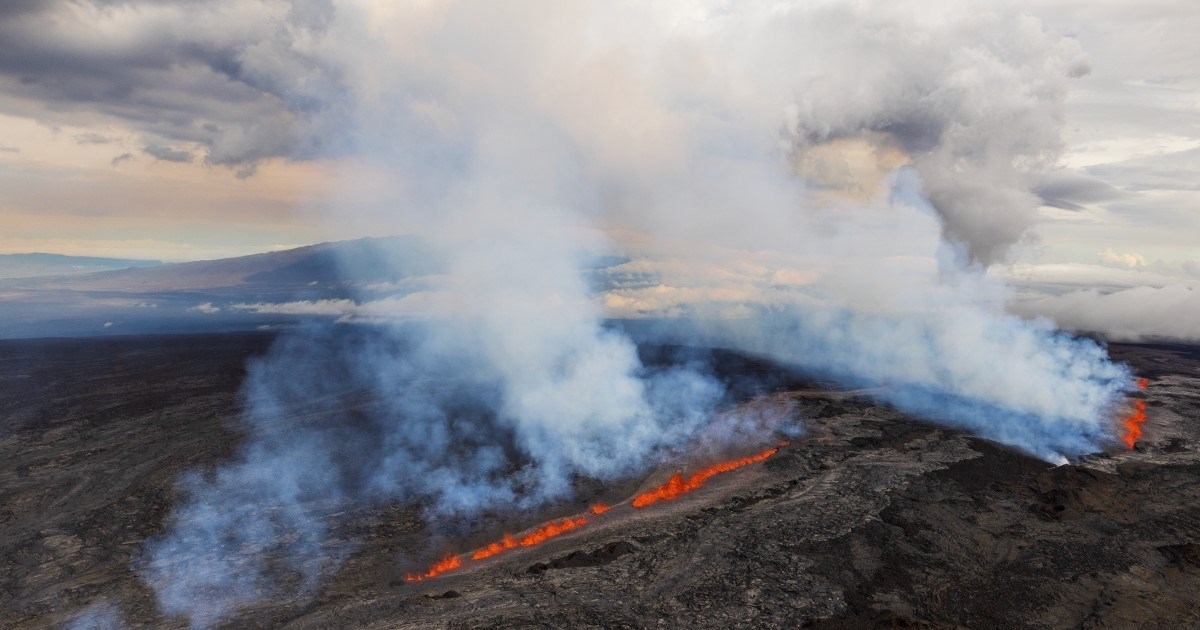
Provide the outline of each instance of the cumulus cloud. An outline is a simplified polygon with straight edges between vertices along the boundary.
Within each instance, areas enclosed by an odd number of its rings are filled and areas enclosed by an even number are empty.
[[[1145,259],[1142,255],[1135,252],[1125,253],[1118,253],[1110,248],[1097,255],[1101,264],[1123,268],[1137,269],[1138,268],[1145,268],[1147,264]]]
[[[187,311],[208,314],[215,314],[220,312],[222,308],[214,306],[211,302],[206,302],[190,308]]]

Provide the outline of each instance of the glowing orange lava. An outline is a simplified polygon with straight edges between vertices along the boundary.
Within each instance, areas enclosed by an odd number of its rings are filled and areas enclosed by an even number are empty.
[[[505,550],[514,548],[518,546],[516,540],[509,534],[505,534],[502,540],[488,545],[475,551],[471,557],[474,560],[480,560],[492,556]]]
[[[653,490],[636,496],[632,502],[637,509],[662,500],[670,500],[700,487],[713,476],[764,460],[778,452],[779,446],[751,456],[719,463],[704,469],[685,479],[677,473],[665,484]],[[568,517],[539,526],[531,532],[519,538],[507,533],[499,540],[476,550],[470,554],[469,559],[475,561],[486,559],[504,551],[520,547],[530,547],[588,524],[589,520],[584,515],[572,518]],[[465,556],[449,555],[434,564],[424,574],[406,574],[405,579],[410,582],[422,581],[463,566]],[[610,510],[611,506],[601,503],[596,503],[588,508],[593,515],[600,515]],[[783,441],[780,446],[786,446],[789,442]]]
[[[719,463],[692,474],[685,480],[680,473],[675,473],[665,484],[634,497],[632,504],[634,508],[642,508],[663,500],[672,500],[682,495],[700,488],[707,480],[716,475],[734,470],[741,467],[762,461],[772,456],[779,450],[775,447],[751,456]]]
[[[1141,425],[1147,420],[1145,415],[1146,405],[1145,401],[1140,399],[1135,399],[1132,404],[1134,408],[1133,412],[1122,420],[1122,425],[1125,430],[1125,434],[1121,438],[1122,440],[1129,449],[1133,449],[1138,439],[1142,436],[1143,432]],[[1148,385],[1148,379],[1142,378],[1136,382],[1139,389],[1145,390]]]
[[[407,574],[404,579],[409,582],[413,582],[435,577],[441,573],[461,567],[462,563],[459,555],[449,555],[432,565],[426,573],[422,574]]]
[[[488,545],[473,552],[471,556],[471,560],[481,560],[518,546],[527,547],[533,546],[572,530],[583,526],[589,521],[584,517],[573,518],[567,518],[541,526],[520,539],[516,539],[509,534],[505,534],[502,540]]]

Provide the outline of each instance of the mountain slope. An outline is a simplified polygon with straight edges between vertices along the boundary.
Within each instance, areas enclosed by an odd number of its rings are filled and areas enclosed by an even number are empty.
[[[163,265],[161,261],[151,260],[125,259],[82,256],[74,256],[46,253],[24,253],[20,254],[0,254],[0,279],[51,276],[76,275],[130,268],[142,268]]]
[[[427,250],[415,237],[399,236],[324,243],[287,250],[223,259],[159,265],[155,267],[118,269],[80,275],[14,279],[0,282],[0,288],[15,289],[136,292],[191,291],[232,287],[248,284],[299,285],[336,282],[352,274],[355,280],[372,281],[396,280],[406,276],[431,272],[435,267]]]

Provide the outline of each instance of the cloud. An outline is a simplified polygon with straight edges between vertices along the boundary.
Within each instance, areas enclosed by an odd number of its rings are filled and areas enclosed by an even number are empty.
[[[1072,291],[1061,295],[1032,297],[1016,303],[1012,310],[1023,315],[1048,317],[1064,328],[1102,334],[1110,339],[1125,341],[1172,340],[1191,342],[1200,342],[1200,289],[1196,285],[1174,284],[1160,287],[1140,286],[1107,293],[1094,289]]]
[[[187,311],[208,314],[215,314],[221,311],[221,307],[216,307],[210,302],[206,302],[190,308]]]
[[[10,18],[41,11],[46,9],[46,3],[36,0],[10,0],[0,4],[0,18]]]
[[[993,275],[1004,279],[1008,284],[1021,287],[1068,289],[1089,288],[1111,289],[1144,286],[1164,286],[1178,281],[1178,274],[1135,266],[1106,264],[1062,263],[1028,264],[1022,263],[992,270]]]
[[[4,145],[0,145],[0,153],[19,153],[20,149],[17,147]]]
[[[1145,268],[1147,265],[1145,258],[1140,254],[1131,252],[1129,253],[1119,254],[1110,248],[1098,254],[1101,264],[1114,267],[1135,269],[1140,268]]]
[[[307,158],[335,149],[335,138],[326,137],[319,148],[312,132],[324,129],[323,117],[336,118],[325,101],[339,82],[335,65],[328,65],[311,46],[327,25],[332,9],[331,2],[251,0],[243,3],[138,1],[113,3],[94,1],[75,3],[7,3],[0,15],[0,40],[5,41],[5,54],[0,60],[0,76],[6,79],[0,110],[53,123],[110,121],[130,127],[152,146],[193,145],[203,148],[205,162],[238,167],[270,157]]]
[[[133,160],[134,156],[130,153],[124,153],[115,157],[111,160],[110,165],[115,168],[121,163],[127,161]]]
[[[189,163],[193,161],[194,157],[189,151],[170,147],[152,145],[144,148],[143,152],[159,160],[178,163]]]
[[[1084,205],[1127,198],[1130,194],[1115,187],[1106,181],[1080,174],[1060,171],[1043,176],[1032,188],[1044,204],[1057,208],[1068,210],[1082,210]]]
[[[94,132],[84,132],[74,136],[75,141],[80,144],[109,144],[114,142],[118,139],[110,136]]]
[[[283,302],[236,303],[229,305],[231,309],[263,314],[300,315],[335,317],[344,322],[389,320],[419,318],[454,317],[463,314],[463,304],[452,295],[443,291],[419,291],[402,296],[396,296],[373,300],[330,299]]]

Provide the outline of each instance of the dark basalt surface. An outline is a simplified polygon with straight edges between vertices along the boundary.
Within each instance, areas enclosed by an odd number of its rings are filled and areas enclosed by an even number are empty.
[[[985,441],[908,418],[857,393],[822,389],[777,375],[761,405],[790,403],[809,431],[766,461],[718,477],[685,498],[637,511],[621,500],[671,474],[668,469],[618,485],[580,484],[580,501],[535,514],[493,514],[454,537],[433,536],[412,506],[347,507],[332,525],[336,545],[353,549],[346,561],[307,597],[268,599],[241,611],[230,627],[342,628],[347,627],[647,627],[1160,628],[1200,626],[1200,353],[1191,347],[1113,345],[1112,354],[1149,379],[1147,436],[1131,453],[1117,450],[1058,468]],[[42,628],[68,622],[90,606],[110,606],[132,627],[184,627],[184,620],[163,618],[155,609],[153,592],[135,576],[140,545],[163,528],[181,471],[221,463],[237,446],[238,387],[246,358],[266,350],[270,335],[200,335],[92,340],[40,340],[0,343],[0,628]],[[616,506],[587,526],[534,548],[517,549],[418,584],[402,578],[448,550],[468,551],[498,536],[583,510],[596,499]],[[772,373],[769,365],[721,353],[727,373]]]

